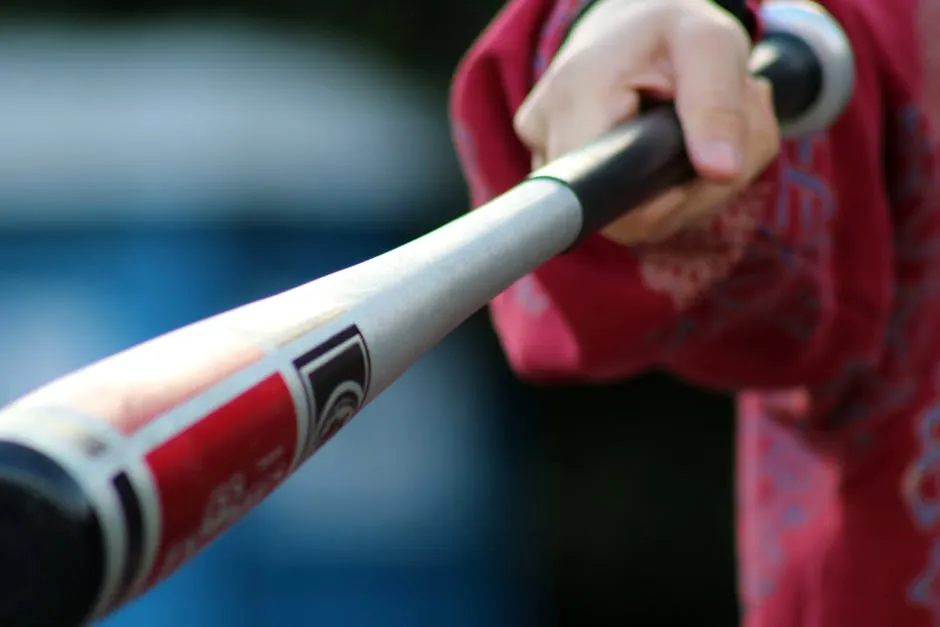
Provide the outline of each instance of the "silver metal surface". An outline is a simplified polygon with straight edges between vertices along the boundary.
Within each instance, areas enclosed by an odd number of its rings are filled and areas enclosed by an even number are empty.
[[[69,434],[112,432],[107,422],[120,416],[95,416],[81,422],[57,399],[54,383],[0,411],[0,438],[23,443],[56,460],[74,476],[92,500],[102,524],[106,568],[93,616],[102,617],[115,604],[121,570],[127,556],[127,533],[110,479],[118,469],[127,469],[144,504],[150,545],[160,536],[163,517],[145,462],[146,455],[275,373],[291,386],[302,386],[302,374],[293,364],[295,359],[332,338],[337,331],[355,324],[366,341],[371,363],[371,381],[364,404],[375,398],[438,342],[516,280],[575,243],[582,225],[581,207],[574,193],[559,182],[547,180],[528,180],[493,201],[431,233],[380,256],[299,287],[196,323],[193,327],[226,327],[257,338],[266,355],[164,412],[122,439],[111,455],[92,459]],[[153,564],[153,546],[145,547],[144,565],[131,591],[140,592],[142,582],[154,572],[168,574],[183,562]],[[110,373],[107,359],[68,376],[93,382]],[[317,426],[317,408],[295,402],[298,420]],[[122,405],[120,395],[135,395],[133,380],[126,389],[115,389],[117,406]],[[58,421],[69,427],[60,438],[52,427]],[[185,334],[188,327],[162,337],[166,343],[173,334]]]
[[[841,114],[853,91],[855,75],[855,64],[851,44],[841,26],[827,11],[817,4],[803,0],[782,0],[763,4],[761,8],[761,16],[766,33],[792,34],[805,42],[816,53],[822,68],[822,89],[815,104],[800,119],[781,126],[781,133],[786,138],[804,137],[826,129]]]
[[[372,360],[372,377],[367,402],[376,397],[424,353],[515,281],[570,246],[578,237],[582,222],[580,204],[573,191],[553,180],[530,180],[466,215],[420,238],[380,256],[316,281],[317,290],[349,310],[340,318],[356,322],[365,337]]]

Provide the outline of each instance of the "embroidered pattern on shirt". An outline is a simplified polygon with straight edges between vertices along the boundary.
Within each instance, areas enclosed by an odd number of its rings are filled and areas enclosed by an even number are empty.
[[[778,182],[759,181],[715,216],[704,238],[701,230],[680,234],[661,245],[637,248],[641,276],[648,290],[669,296],[683,323],[652,331],[645,342],[664,346],[666,360],[689,339],[708,342],[729,331],[742,318],[760,319],[772,333],[781,333],[799,342],[810,338],[825,310],[834,307],[829,270],[832,253],[828,227],[836,211],[834,194],[819,166],[829,158],[823,135],[785,143],[779,159]],[[710,238],[711,254],[702,254],[701,241]],[[762,298],[754,298],[759,290],[765,291]]]
[[[821,512],[832,490],[832,479],[826,472],[818,456],[807,448],[806,442],[789,423],[797,415],[805,411],[804,406],[808,401],[802,391],[794,390],[775,395],[771,394],[764,396],[760,413],[742,416],[740,421],[741,437],[748,445],[756,447],[752,454],[756,459],[752,468],[741,480],[740,504],[743,512],[743,525],[740,530],[739,547],[741,554],[741,596],[746,606],[753,606],[776,592],[780,574],[787,565],[788,535],[806,526]]]

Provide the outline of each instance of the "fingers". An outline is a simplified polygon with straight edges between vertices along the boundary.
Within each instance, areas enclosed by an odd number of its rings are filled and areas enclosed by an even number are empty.
[[[748,74],[749,37],[735,18],[706,0],[601,0],[576,27],[517,112],[513,122],[517,135],[531,149],[533,169],[579,148],[638,113],[641,93],[673,98],[684,131],[688,153],[701,179],[684,187],[670,191],[617,220],[602,232],[612,240],[628,245],[661,240],[707,219],[760,173],[779,151],[779,136],[773,112],[769,82],[752,79]]]
[[[613,223],[602,232],[605,237],[623,245],[661,242],[684,230],[701,225],[709,220],[738,193],[754,181],[777,156],[780,146],[780,137],[773,110],[771,85],[764,79],[750,79],[745,86],[745,118],[748,141],[745,147],[744,165],[739,176],[726,183],[703,179],[696,180],[677,190],[673,190],[630,212]]]
[[[678,187],[668,191],[641,207],[624,215],[601,231],[605,237],[621,245],[630,246],[652,241],[658,241],[671,228],[670,224],[675,220],[676,215],[680,213],[688,200],[690,189],[686,187]]]
[[[624,92],[603,100],[593,100],[598,106],[586,106],[588,101],[578,100],[581,105],[568,107],[558,112],[546,140],[546,158],[552,160],[587,144],[626,119],[635,115],[639,103],[635,94]]]
[[[579,92],[578,85],[568,78],[572,75],[567,73],[557,78],[542,82],[530,95],[514,117],[514,125],[517,135],[530,149],[534,154],[539,154],[547,162],[585,145],[613,127],[635,115],[639,106],[639,97],[631,90],[614,86],[594,87],[597,92],[608,92],[590,96]]]
[[[636,114],[639,109],[638,90],[645,80],[660,91],[671,92],[671,81],[659,70],[663,64],[653,67],[653,52],[659,45],[661,37],[657,29],[646,28],[635,31],[624,24],[643,23],[650,21],[642,15],[656,5],[619,0],[607,0],[596,4],[581,20],[518,110],[514,118],[514,128],[518,137],[535,153],[541,153],[547,162],[581,147]]]
[[[773,85],[767,80],[754,78],[748,80],[748,99],[749,151],[748,160],[752,162],[750,170],[745,171],[745,179],[750,180],[762,171],[779,153],[781,146],[781,138],[779,126],[773,104]]]
[[[759,177],[776,156],[780,148],[780,136],[773,109],[771,84],[763,79],[750,79],[745,86],[745,113],[748,141],[745,147],[743,170],[737,178],[728,183],[719,183],[702,179],[689,184],[685,202],[672,213],[669,219],[663,222],[657,232],[654,242],[662,241],[685,229],[698,226],[708,221],[730,200]]]
[[[685,135],[690,158],[700,176],[728,183],[740,176],[745,163],[748,125],[745,108],[745,84],[749,76],[747,66],[750,44],[746,32],[732,16],[715,13],[706,17],[689,11],[683,19],[674,20],[667,36],[676,82],[675,104]]]
[[[582,146],[637,113],[641,93],[653,93],[663,96],[675,95],[676,107],[685,132],[690,159],[701,177],[728,182],[739,176],[744,164],[747,127],[744,117],[744,84],[748,77],[747,65],[750,43],[748,35],[734,17],[700,0],[676,0],[672,2],[633,4],[608,0],[606,13],[598,10],[574,32],[570,41],[562,49],[517,112],[514,121],[516,133],[529,148],[551,160]]]

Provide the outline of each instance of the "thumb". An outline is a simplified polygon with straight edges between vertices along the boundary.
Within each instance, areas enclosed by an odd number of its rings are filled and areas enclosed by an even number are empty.
[[[731,182],[740,176],[743,172],[747,137],[747,125],[745,95],[749,41],[742,27],[730,15],[724,20],[711,16],[691,16],[679,22],[671,37],[670,46],[676,79],[676,110],[684,131],[690,159],[700,176],[720,182]]]

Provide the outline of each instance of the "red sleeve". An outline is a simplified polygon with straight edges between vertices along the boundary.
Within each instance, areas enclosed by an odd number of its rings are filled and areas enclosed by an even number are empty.
[[[908,0],[830,0],[824,3],[852,39],[857,65],[856,90],[847,110],[828,132],[800,141],[786,142],[777,161],[710,224],[657,246],[628,250],[596,235],[574,250],[548,262],[493,300],[492,318],[511,366],[529,380],[611,380],[651,368],[668,369],[696,384],[716,388],[819,386],[830,383],[856,365],[874,363],[883,344],[892,296],[891,207],[885,161],[886,121],[911,98],[901,92],[917,84],[916,51],[904,49],[913,8]],[[512,132],[512,115],[559,44],[580,3],[576,0],[512,0],[473,46],[459,68],[452,91],[452,113],[457,147],[476,206],[518,183],[528,172],[529,155]]]

